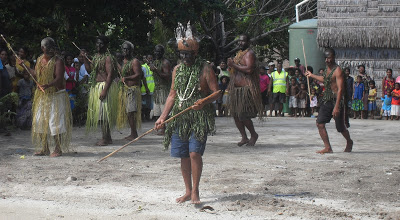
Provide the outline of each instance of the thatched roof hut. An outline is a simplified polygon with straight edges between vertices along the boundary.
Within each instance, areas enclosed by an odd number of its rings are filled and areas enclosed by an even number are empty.
[[[385,70],[391,67],[397,76],[400,65],[400,0],[318,0],[318,29],[317,42],[320,47],[331,47],[335,49],[337,54],[336,59],[341,66],[351,67],[353,74],[359,64],[364,64],[368,73],[374,77],[378,82],[386,75]]]

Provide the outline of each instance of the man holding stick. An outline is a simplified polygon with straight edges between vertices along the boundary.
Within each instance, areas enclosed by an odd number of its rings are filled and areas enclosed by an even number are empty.
[[[350,125],[348,115],[346,112],[345,87],[345,81],[344,74],[339,66],[335,63],[335,52],[332,48],[325,49],[325,55],[326,69],[322,76],[313,75],[310,71],[306,71],[305,75],[319,81],[324,82],[325,89],[316,124],[318,128],[320,136],[324,143],[324,149],[316,152],[321,154],[333,152],[331,147],[326,129],[325,124],[330,122],[331,118],[334,117],[337,131],[342,133],[347,142],[344,152],[351,152],[352,150],[353,142],[350,137],[349,131],[347,129]]]
[[[35,70],[30,69],[30,73],[37,79],[37,81],[45,91],[45,93],[38,89],[35,91],[33,103],[32,140],[37,149],[41,147],[41,150],[33,155],[40,156],[50,155],[49,144],[54,142],[55,148],[54,152],[49,156],[54,157],[62,156],[62,151],[68,150],[71,137],[72,125],[72,118],[68,94],[65,89],[65,83],[64,74],[65,70],[63,60],[55,55],[55,51],[56,45],[54,39],[47,37],[41,41],[41,48],[44,54],[38,58]]]
[[[105,146],[112,143],[111,134],[111,129],[116,126],[118,107],[118,87],[114,80],[117,74],[116,65],[117,67],[116,61],[108,51],[107,53],[107,48],[109,41],[108,37],[102,35],[97,37],[96,45],[97,53],[93,58],[93,62],[90,63],[84,51],[80,51],[85,58],[84,59],[86,70],[91,73],[90,86],[90,91],[88,107],[86,127],[88,131],[95,130],[99,122],[102,128],[102,139],[95,144],[99,146]]]
[[[124,57],[123,62],[121,75],[122,75],[120,86],[120,90],[119,99],[120,103],[119,107],[117,123],[117,127],[121,128],[128,122],[131,129],[131,132],[129,136],[125,137],[126,140],[132,140],[138,137],[137,130],[141,125],[141,107],[142,103],[140,87],[143,74],[139,60],[133,57],[134,46],[130,41],[125,41],[122,45],[122,52]]]
[[[155,124],[156,129],[162,129],[161,125],[166,119],[171,111],[172,117],[181,111],[193,105],[192,111],[186,112],[168,124],[165,133],[164,145],[167,148],[171,142],[171,156],[181,158],[181,170],[186,190],[185,194],[181,197],[177,198],[175,202],[182,203],[189,200],[194,204],[200,204],[199,189],[199,184],[202,171],[202,156],[204,152],[207,138],[207,135],[214,132],[215,126],[214,110],[211,104],[214,100],[218,99],[219,95],[213,97],[205,100],[200,100],[208,95],[210,91],[214,92],[218,92],[218,86],[214,71],[205,61],[196,57],[199,47],[199,42],[192,34],[189,22],[186,30],[180,23],[177,29],[177,40],[178,48],[182,62],[174,68],[172,75],[172,85],[165,106],[164,110]]]

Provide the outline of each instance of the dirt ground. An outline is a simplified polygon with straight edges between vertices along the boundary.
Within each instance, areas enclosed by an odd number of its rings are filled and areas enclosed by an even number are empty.
[[[334,152],[333,154],[319,155],[315,153],[322,145],[315,123],[315,119],[307,118],[295,119],[286,117],[282,118],[268,118],[263,122],[256,121],[255,125],[260,137],[255,147],[238,147],[239,135],[231,118],[216,118],[217,134],[209,137],[204,158],[204,167],[200,186],[201,206],[195,206],[187,202],[183,204],[176,204],[175,199],[185,191],[180,171],[180,160],[169,157],[169,151],[162,151],[162,137],[151,134],[101,163],[96,161],[127,142],[121,139],[128,134],[128,129],[113,132],[114,144],[104,147],[93,146],[101,132],[86,136],[83,128],[74,127],[72,144],[75,151],[58,158],[40,157],[32,156],[34,149],[30,145],[30,131],[18,131],[13,133],[11,137],[0,136],[0,219],[268,219],[400,219],[400,176],[399,121],[359,120],[352,120],[350,131],[355,144],[353,153],[343,153],[345,141],[335,130],[333,122],[327,126]],[[151,128],[154,123],[148,122],[143,125],[141,133]],[[211,206],[214,210],[201,211],[203,206]]]

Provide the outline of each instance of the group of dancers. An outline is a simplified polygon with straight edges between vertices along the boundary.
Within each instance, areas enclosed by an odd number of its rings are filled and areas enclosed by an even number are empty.
[[[180,24],[176,30],[176,40],[181,62],[172,69],[170,62],[163,57],[164,49],[161,45],[156,45],[156,61],[149,67],[153,73],[155,85],[154,96],[155,104],[159,105],[161,114],[155,124],[155,129],[165,129],[164,145],[167,149],[171,144],[171,156],[181,158],[181,169],[185,187],[185,194],[175,200],[180,203],[190,200],[195,204],[200,203],[199,184],[203,166],[202,157],[206,146],[207,136],[215,131],[215,114],[212,102],[219,98],[219,95],[205,99],[212,93],[218,93],[218,83],[213,69],[210,64],[198,56],[199,40],[192,31],[189,23],[186,27]],[[91,74],[86,127],[88,131],[95,131],[100,124],[103,136],[97,145],[112,144],[111,132],[114,127],[122,128],[127,125],[132,129],[127,139],[132,140],[139,136],[137,131],[141,123],[141,87],[143,74],[140,62],[133,55],[134,45],[126,40],[121,46],[124,59],[121,67],[107,49],[109,40],[106,36],[98,36],[96,40],[96,53],[91,61],[85,51],[81,51],[86,69]],[[64,61],[56,55],[56,43],[52,38],[46,37],[41,42],[42,55],[37,59],[35,69],[28,69],[44,91],[39,89],[35,91],[33,104],[32,139],[37,149],[35,155],[57,157],[68,151],[72,129],[72,118],[68,95],[65,89],[64,69]],[[259,86],[259,79],[256,54],[250,47],[250,37],[246,34],[241,34],[238,39],[239,50],[233,59],[229,58],[227,62],[230,72],[229,96],[227,106],[241,135],[238,145],[254,146],[259,138],[251,119],[262,113],[262,104]],[[328,48],[325,52],[327,69],[322,77],[306,71],[305,75],[324,82],[326,89],[317,122],[318,129],[325,146],[319,153],[328,153],[332,152],[325,126],[333,117],[336,122],[336,128],[347,140],[346,152],[351,152],[353,143],[347,130],[349,126],[343,102],[344,75],[341,69],[335,62],[335,51]],[[191,111],[186,112],[165,125],[164,124],[168,117],[172,117],[188,107],[192,107]],[[50,154],[50,147],[55,148]],[[251,136],[247,136],[246,128]],[[119,81],[113,80],[120,77]]]

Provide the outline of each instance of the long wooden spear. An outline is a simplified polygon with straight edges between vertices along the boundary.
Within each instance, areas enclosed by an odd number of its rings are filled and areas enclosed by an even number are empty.
[[[16,53],[8,42],[2,34],[1,33],[1,37],[5,42],[8,48],[12,51],[14,55],[18,60],[22,62],[22,65],[24,68],[29,74],[33,80],[37,85],[39,89],[43,92],[45,92],[45,90],[43,88],[34,77],[31,73],[30,71],[23,61]]]
[[[138,137],[124,145],[118,149],[109,154],[98,161],[99,162],[103,161],[104,160],[118,152],[132,143],[135,142],[144,136],[152,132],[153,131],[157,129],[154,127]],[[160,124],[160,126],[165,124],[173,120],[184,113],[192,109],[193,109],[194,105],[193,105],[189,107],[180,112],[167,120]],[[208,100],[212,99],[219,95],[221,92],[221,90],[219,90],[202,99],[197,103],[200,104],[201,104],[207,101]]]
[[[300,40],[302,41],[303,53],[305,61],[306,71],[308,71],[307,64],[306,56],[305,51],[303,39]],[[310,102],[311,104],[311,98],[310,85],[309,76],[307,76],[308,91]]]
[[[92,63],[92,59],[91,61],[86,54],[87,53],[84,54],[87,60],[91,63]],[[73,41],[72,43],[78,50],[82,51]]]

